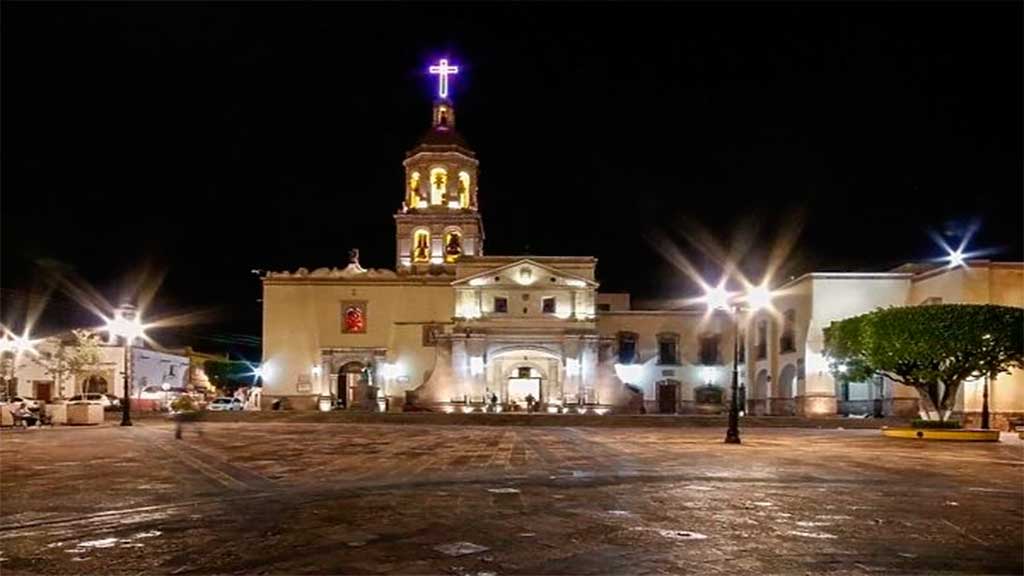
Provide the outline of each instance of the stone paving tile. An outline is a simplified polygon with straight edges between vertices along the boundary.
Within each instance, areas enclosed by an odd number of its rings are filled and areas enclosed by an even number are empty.
[[[186,431],[185,441],[174,443],[169,426],[155,424],[131,429],[49,430],[0,434],[0,572],[9,573],[118,574],[122,573],[417,574],[555,574],[970,573],[1021,573],[1021,526],[1024,522],[1024,456],[1020,443],[969,446],[884,440],[874,431],[750,430],[742,447],[721,445],[721,430],[516,428],[351,424],[205,424]],[[464,540],[489,549],[453,559],[434,547]],[[109,547],[85,546],[91,542],[110,543]]]

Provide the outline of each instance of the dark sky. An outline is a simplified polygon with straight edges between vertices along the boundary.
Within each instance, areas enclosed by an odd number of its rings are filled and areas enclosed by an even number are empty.
[[[761,274],[768,249],[780,236],[800,232],[783,275],[813,270],[877,270],[942,254],[927,232],[955,235],[977,222],[973,247],[997,249],[992,259],[1022,258],[1021,4],[623,5],[418,6],[337,4],[105,5],[3,2],[2,283],[5,322],[18,326],[28,296],[43,287],[55,266],[116,302],[129,277],[146,267],[166,273],[151,315],[213,309],[213,322],[165,334],[211,350],[260,332],[259,283],[249,270],[345,265],[348,248],[359,247],[364,266],[393,267],[394,214],[403,199],[402,159],[428,126],[434,81],[424,73],[431,60],[447,55],[463,67],[452,86],[460,128],[481,159],[480,200],[490,254],[597,255],[603,291],[626,290],[641,298],[684,296],[695,288],[652,247],[651,234],[663,233],[711,279],[718,275],[712,260],[685,240],[686,233],[705,228],[726,244],[736,233],[755,242],[743,263],[750,276]],[[82,318],[78,306],[58,290],[40,324],[42,330]]]

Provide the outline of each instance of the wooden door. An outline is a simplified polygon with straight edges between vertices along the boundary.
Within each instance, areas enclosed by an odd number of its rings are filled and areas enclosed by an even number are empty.
[[[658,397],[659,413],[675,413],[677,404],[677,388],[676,384],[672,383],[670,384],[659,384]]]
[[[42,382],[38,380],[35,384],[35,398],[42,401],[49,402],[52,400],[53,383],[48,381]]]

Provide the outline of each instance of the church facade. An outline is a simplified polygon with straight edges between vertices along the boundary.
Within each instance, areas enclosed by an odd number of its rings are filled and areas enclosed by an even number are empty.
[[[888,305],[915,305],[940,296],[947,302],[980,300],[1024,306],[1024,265],[978,262],[961,269],[899,270],[875,274],[810,274],[783,285],[772,310],[737,319],[699,307],[671,310],[632,310],[629,295],[600,293],[595,258],[587,256],[498,256],[486,254],[484,227],[478,208],[478,159],[456,129],[454,104],[445,97],[434,102],[430,129],[404,161],[405,187],[395,219],[395,269],[363,269],[354,250],[345,268],[267,272],[263,278],[263,408],[389,410],[426,410],[446,412],[537,410],[560,413],[717,413],[726,410],[732,373],[734,333],[739,335],[740,400],[747,413],[814,416],[842,413],[917,414],[917,392],[890,381],[837,387],[822,358],[822,330],[832,321]],[[994,397],[1005,413],[1024,412],[1024,396],[1015,393],[1022,375],[1014,374]],[[977,285],[983,275],[988,289],[956,287]]]

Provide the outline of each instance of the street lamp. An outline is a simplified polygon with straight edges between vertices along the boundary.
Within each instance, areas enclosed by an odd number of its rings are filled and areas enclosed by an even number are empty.
[[[121,426],[132,426],[130,415],[130,352],[132,344],[137,338],[143,336],[144,328],[135,307],[129,304],[123,304],[115,313],[115,317],[107,322],[106,330],[114,338],[120,339],[124,347],[124,398],[122,404],[122,417]]]
[[[739,330],[740,314],[744,312],[753,312],[771,305],[771,292],[765,284],[749,288],[745,296],[741,298],[737,298],[725,290],[724,281],[717,286],[708,288],[704,299],[710,311],[723,310],[730,312],[733,319],[734,336],[733,340],[734,348],[730,406],[728,420],[728,426],[725,443],[734,444],[740,444],[739,421],[739,374],[738,367],[739,345]],[[741,306],[741,300],[746,302],[747,306]]]
[[[0,337],[0,361],[3,365],[0,369],[4,387],[0,391],[0,399],[5,401],[10,397],[17,395],[17,390],[11,390],[11,383],[16,381],[17,362],[23,353],[38,355],[35,345],[39,340],[30,339],[27,335],[20,336],[0,326],[1,333]]]

